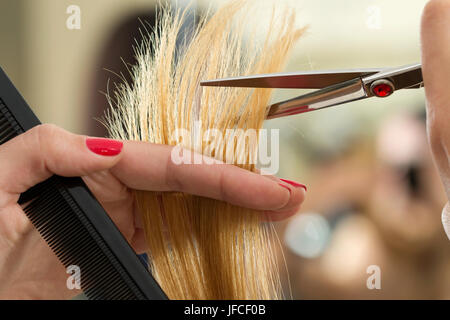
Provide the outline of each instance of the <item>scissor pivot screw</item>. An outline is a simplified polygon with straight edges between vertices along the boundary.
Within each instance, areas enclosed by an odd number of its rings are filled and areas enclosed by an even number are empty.
[[[370,87],[371,92],[376,96],[379,97],[387,97],[391,95],[394,91],[394,86],[392,82],[386,79],[380,79],[382,80],[377,80],[372,83]]]

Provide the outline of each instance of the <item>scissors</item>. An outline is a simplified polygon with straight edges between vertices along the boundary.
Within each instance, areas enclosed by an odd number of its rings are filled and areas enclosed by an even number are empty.
[[[308,112],[375,96],[382,98],[390,96],[395,90],[418,88],[424,86],[421,67],[421,63],[391,68],[382,68],[321,71],[267,74],[201,81],[200,86],[237,87],[260,88],[285,88],[308,89],[320,89],[310,93],[270,105],[266,119],[271,119]]]

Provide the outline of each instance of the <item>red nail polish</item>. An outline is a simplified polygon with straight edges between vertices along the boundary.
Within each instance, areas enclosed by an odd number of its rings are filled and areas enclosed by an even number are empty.
[[[294,181],[289,180],[285,179],[281,179],[280,177],[280,180],[285,182],[295,187],[300,187],[305,189],[306,192],[307,190],[307,189],[306,185],[301,184]]]
[[[118,155],[121,151],[123,147],[123,142],[109,139],[99,138],[87,138],[86,140],[86,144],[89,149],[93,152],[99,155],[106,156],[114,156]]]

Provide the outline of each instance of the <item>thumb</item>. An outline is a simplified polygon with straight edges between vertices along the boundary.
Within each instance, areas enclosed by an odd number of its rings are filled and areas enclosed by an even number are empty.
[[[84,176],[94,172],[107,169],[113,167],[120,159],[123,146],[122,142],[108,139],[92,138],[80,135],[73,134],[53,125],[44,124],[36,127],[20,135],[0,146],[0,189],[9,193],[23,193],[31,187],[45,180],[55,174],[63,176]]]

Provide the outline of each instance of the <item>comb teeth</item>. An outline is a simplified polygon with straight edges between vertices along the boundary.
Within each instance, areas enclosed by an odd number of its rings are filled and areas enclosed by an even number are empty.
[[[167,299],[167,297],[105,212],[92,195],[81,178],[64,178],[55,175],[47,180],[31,188],[20,196],[18,203],[22,205],[24,212],[46,242],[66,268],[73,265],[80,268],[80,281],[81,288],[89,299],[114,300],[124,300]],[[0,69],[0,146],[39,123],[39,121],[14,87]],[[14,109],[8,109],[9,102],[14,105]]]
[[[102,241],[76,204],[60,183],[59,178],[55,176],[29,190],[33,194],[41,194],[35,198],[25,207],[24,211],[33,224],[65,267],[76,265],[81,269],[81,286],[86,296],[90,299],[145,299],[131,279],[127,279],[127,275],[121,271],[122,267],[106,247],[97,245]]]
[[[8,141],[23,132],[23,131],[17,123],[7,108],[3,101],[0,98],[0,145]]]

